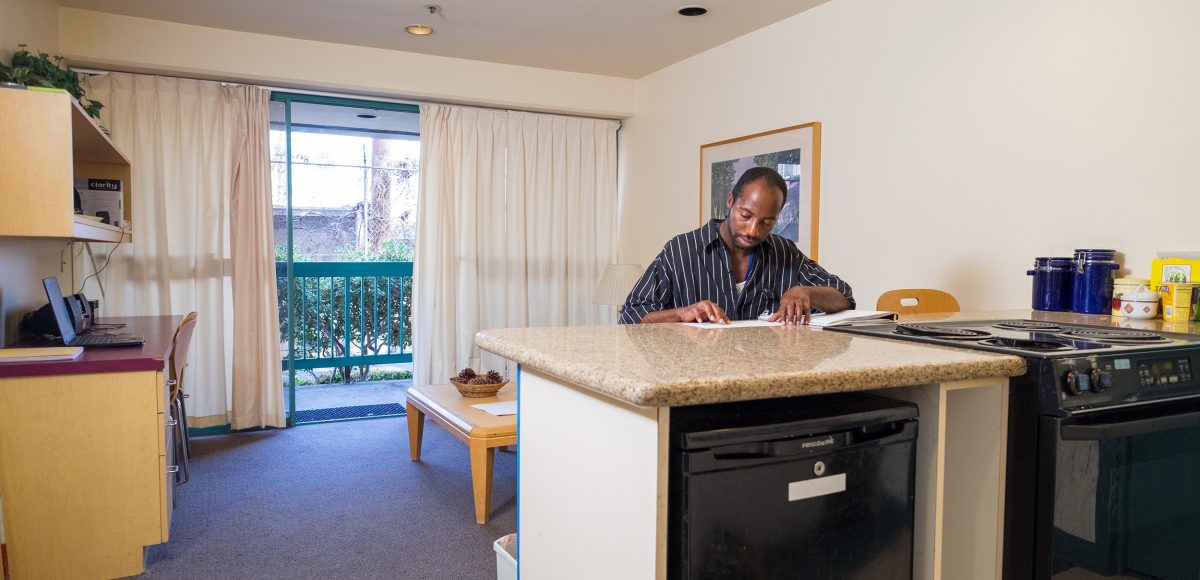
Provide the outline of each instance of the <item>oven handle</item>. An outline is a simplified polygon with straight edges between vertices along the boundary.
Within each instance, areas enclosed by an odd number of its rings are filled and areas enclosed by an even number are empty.
[[[1071,441],[1098,441],[1118,439],[1144,434],[1196,426],[1200,424],[1200,411],[1164,415],[1127,421],[1087,425],[1062,425],[1060,433],[1061,439]]]

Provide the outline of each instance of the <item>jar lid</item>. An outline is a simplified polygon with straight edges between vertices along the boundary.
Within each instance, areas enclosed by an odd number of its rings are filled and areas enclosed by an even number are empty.
[[[1115,257],[1116,251],[1108,249],[1075,249],[1075,256],[1077,260],[1090,261],[1112,261]]]
[[[1074,259],[1069,257],[1035,257],[1035,268],[1041,269],[1044,268],[1072,268],[1074,263]]]
[[[1127,277],[1123,278],[1118,278],[1114,280],[1114,284],[1137,286],[1141,285],[1148,286],[1151,281],[1149,278],[1135,277]]]
[[[1157,302],[1159,298],[1159,293],[1151,291],[1144,285],[1139,287],[1136,291],[1123,295],[1121,300],[1128,300],[1140,302]]]

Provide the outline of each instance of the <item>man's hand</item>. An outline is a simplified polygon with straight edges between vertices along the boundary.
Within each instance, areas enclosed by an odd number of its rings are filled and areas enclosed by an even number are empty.
[[[689,306],[666,310],[657,311],[649,313],[642,319],[641,323],[686,322],[702,322],[729,323],[729,319],[725,311],[717,303],[707,300],[702,300]]]
[[[809,324],[811,317],[811,309],[817,308],[824,312],[829,313],[837,312],[849,308],[850,304],[846,297],[833,288],[821,286],[794,286],[786,291],[780,299],[780,309],[767,319],[771,322],[780,322],[784,324]]]
[[[780,322],[784,324],[808,324],[811,315],[812,303],[812,297],[811,292],[814,287],[796,286],[791,288],[783,294],[780,300],[780,309],[768,318],[768,322]]]
[[[682,322],[709,322],[726,324],[730,322],[726,313],[717,303],[707,300],[702,300],[687,307],[682,308],[679,315]]]

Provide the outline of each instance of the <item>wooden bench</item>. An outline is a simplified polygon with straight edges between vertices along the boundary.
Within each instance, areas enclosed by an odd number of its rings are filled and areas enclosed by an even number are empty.
[[[420,461],[423,428],[425,415],[469,446],[476,519],[478,524],[486,524],[489,515],[495,447],[517,444],[516,415],[495,416],[470,405],[517,400],[515,385],[506,385],[495,397],[481,398],[466,398],[461,396],[452,384],[413,387],[408,390],[406,406],[407,411],[411,461]]]

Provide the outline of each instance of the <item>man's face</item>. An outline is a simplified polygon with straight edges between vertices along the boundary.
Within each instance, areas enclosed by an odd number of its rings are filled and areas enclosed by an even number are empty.
[[[766,179],[759,179],[744,186],[740,196],[735,202],[731,192],[727,197],[727,206],[730,210],[727,223],[733,244],[741,250],[752,250],[764,241],[775,226],[778,215],[782,209],[784,195],[768,183]]]

